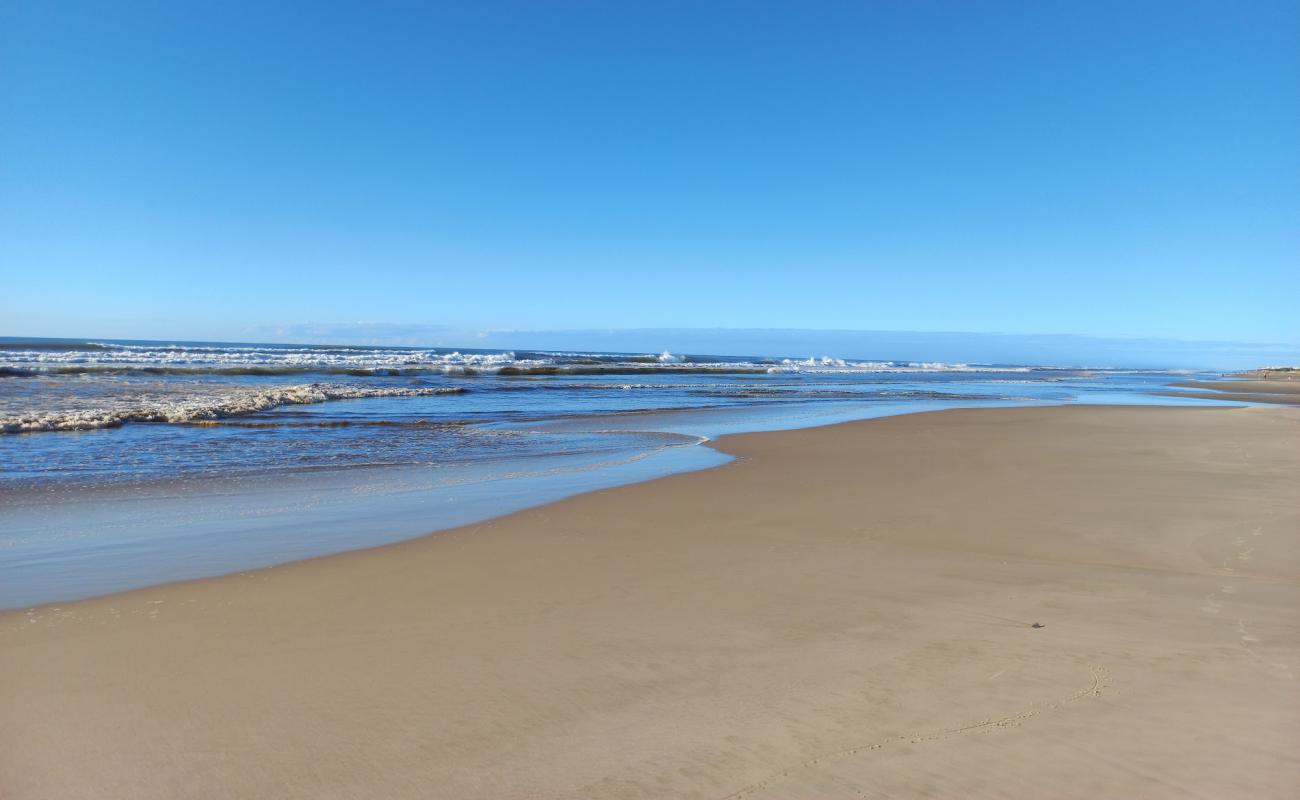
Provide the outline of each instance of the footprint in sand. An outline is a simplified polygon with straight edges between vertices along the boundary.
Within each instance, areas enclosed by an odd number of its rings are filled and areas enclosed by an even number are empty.
[[[1260,639],[1250,634],[1245,625],[1243,620],[1237,620],[1237,631],[1240,636],[1240,641],[1244,643],[1259,643]]]
[[[1262,640],[1249,632],[1243,620],[1238,620],[1236,629],[1239,634],[1239,642],[1242,649],[1258,663],[1272,671],[1274,675],[1294,680],[1294,674],[1287,663],[1268,661],[1250,645],[1260,644]]]
[[[1221,612],[1223,605],[1218,600],[1214,593],[1212,593],[1205,596],[1205,604],[1200,608],[1204,613],[1217,614]]]

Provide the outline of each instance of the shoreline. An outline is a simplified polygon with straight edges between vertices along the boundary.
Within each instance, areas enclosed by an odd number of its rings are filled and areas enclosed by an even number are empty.
[[[1279,701],[1292,687],[1300,651],[1295,630],[1300,415],[1290,409],[1080,405],[925,412],[787,431],[727,435],[708,445],[735,457],[721,467],[606,488],[413,539],[260,569],[0,614],[1,709],[12,722],[0,740],[0,771],[14,797],[428,796],[417,789],[437,785],[454,797],[834,797],[836,785],[886,793],[907,786],[966,796],[1134,794],[1175,797],[1177,785],[1272,796],[1300,774],[1279,752],[1299,739],[1300,723]],[[1014,784],[999,784],[995,768],[1018,773]]]
[[[0,568],[0,614],[109,596],[128,591],[242,573],[438,535],[581,495],[725,465],[732,456],[708,444],[734,436],[834,426],[880,418],[958,409],[1048,407],[1022,403],[951,406],[910,402],[792,417],[774,426],[740,427],[725,420],[682,426],[681,419],[711,413],[697,409],[651,412],[678,419],[663,429],[671,435],[693,437],[710,453],[695,453],[696,445],[664,447],[628,460],[589,468],[562,467],[508,480],[478,479],[461,484],[425,484],[429,475],[396,467],[376,467],[379,476],[392,484],[389,492],[337,500],[364,471],[295,472],[280,478],[277,488],[241,488],[251,477],[235,475],[195,489],[187,488],[188,478],[141,485],[91,487],[85,492],[102,495],[98,508],[83,494],[63,502],[55,517],[40,509],[51,501],[42,497],[40,506],[20,496],[9,507],[26,539],[18,544],[14,563]],[[79,530],[89,513],[97,526],[130,532],[129,536],[86,540],[76,550],[59,545],[63,531]],[[1235,407],[1230,397],[1207,397],[1213,404],[1171,393],[1185,402],[1160,405],[1158,392],[1146,394],[1160,407]],[[77,584],[78,590],[59,593],[48,588],[54,585]],[[224,508],[237,496],[240,512],[232,516]],[[86,563],[125,558],[87,571]],[[1114,404],[1069,402],[1063,406]],[[279,511],[301,507],[294,515]]]
[[[1154,393],[1159,396],[1198,399],[1221,400],[1227,402],[1256,403],[1288,405],[1300,405],[1300,382],[1287,377],[1274,379],[1196,380],[1169,383],[1169,388],[1183,391],[1166,391]]]

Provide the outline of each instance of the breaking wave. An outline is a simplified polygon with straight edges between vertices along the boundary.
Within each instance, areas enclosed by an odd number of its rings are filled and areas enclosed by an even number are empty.
[[[0,434],[59,431],[80,431],[119,427],[128,423],[198,423],[248,415],[284,406],[316,404],[337,400],[384,397],[419,397],[466,392],[462,387],[422,388],[374,387],[356,387],[326,384],[308,384],[270,389],[248,389],[213,398],[148,403],[126,408],[106,408],[31,414],[0,418]]]
[[[757,358],[753,359],[675,354],[666,350],[656,355],[534,351],[468,351],[431,348],[320,347],[259,345],[142,344],[90,342],[57,344],[10,340],[0,342],[0,377],[36,377],[50,375],[104,374],[265,376],[305,374],[364,376],[392,376],[434,374],[469,377],[479,375],[516,376],[654,374],[869,373],[930,372],[1029,372],[1032,367],[856,360],[828,357],[800,359]]]

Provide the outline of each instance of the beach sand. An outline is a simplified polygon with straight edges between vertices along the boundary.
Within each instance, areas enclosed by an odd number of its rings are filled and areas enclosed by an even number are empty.
[[[1294,405],[1300,405],[1300,381],[1287,377],[1267,380],[1246,380],[1218,381],[1196,380],[1173,383],[1169,386],[1182,390],[1190,389],[1195,391],[1165,391],[1154,393],[1159,395],[1251,403],[1268,403]]]
[[[1072,407],[950,411],[724,439],[719,446],[739,459],[721,468],[588,494],[470,527],[382,548],[0,616],[0,797],[25,798],[470,798],[1294,797],[1300,786],[1300,411],[1290,408]]]

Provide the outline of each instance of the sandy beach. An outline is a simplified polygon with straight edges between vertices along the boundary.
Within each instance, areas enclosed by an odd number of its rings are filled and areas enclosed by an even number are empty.
[[[419,540],[252,572],[0,615],[0,798],[501,798],[1291,797],[1300,779],[1300,409],[1085,407],[943,411],[813,429],[726,437],[717,446],[738,458],[728,466],[585,495]]]
[[[1300,380],[1295,380],[1289,377],[1266,380],[1200,380],[1176,382],[1169,385],[1176,391],[1164,391],[1157,394],[1168,396],[1253,403],[1266,403],[1290,405],[1300,405]]]

